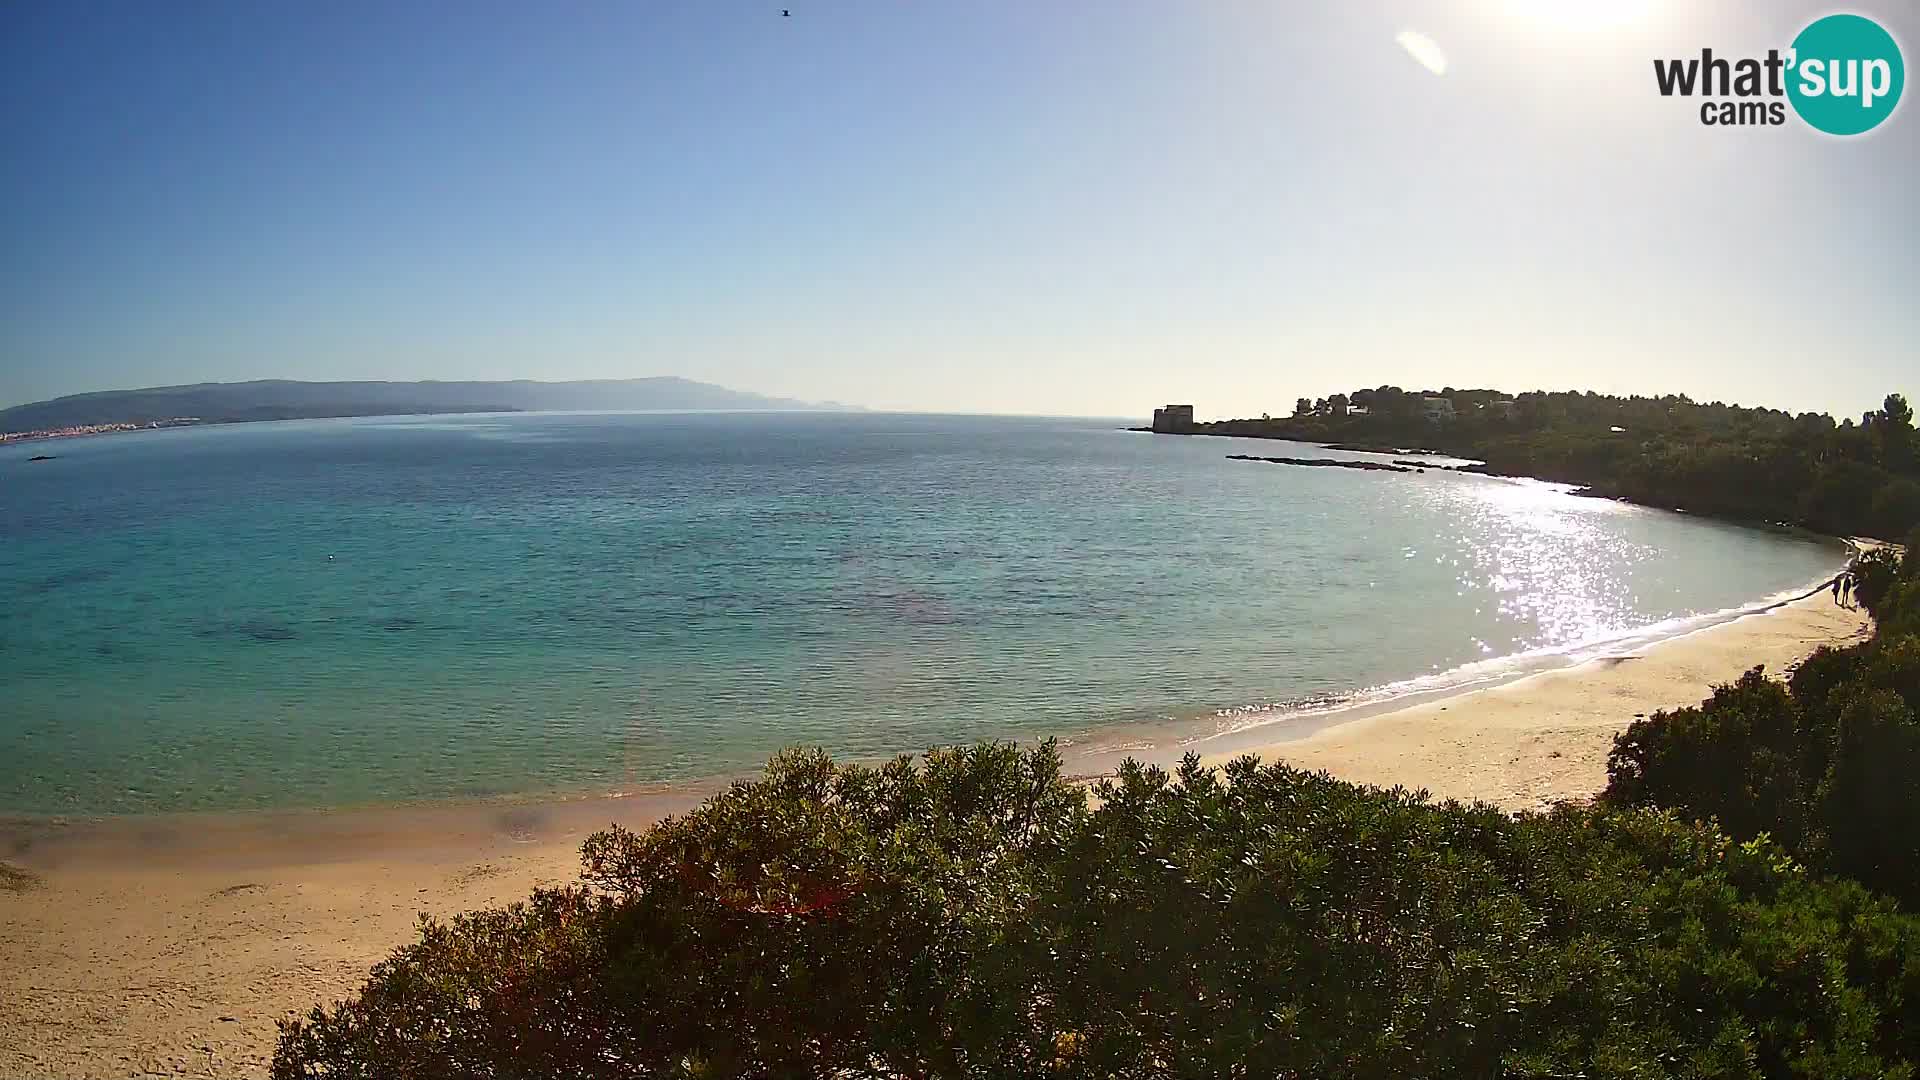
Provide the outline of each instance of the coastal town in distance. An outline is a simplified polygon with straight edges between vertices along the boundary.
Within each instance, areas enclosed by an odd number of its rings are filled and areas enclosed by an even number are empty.
[[[142,423],[125,422],[81,425],[36,430],[0,432],[0,444],[38,440],[45,440],[130,431],[191,426],[199,425],[202,421],[196,417],[174,417],[164,420],[153,420]]]

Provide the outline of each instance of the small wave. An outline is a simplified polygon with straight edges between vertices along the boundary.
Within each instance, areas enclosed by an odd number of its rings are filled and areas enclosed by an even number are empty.
[[[1190,746],[1214,739],[1280,724],[1296,724],[1352,710],[1393,706],[1415,699],[1451,696],[1597,660],[1623,658],[1646,648],[1748,617],[1762,615],[1827,588],[1832,578],[1821,578],[1801,586],[1776,592],[1749,604],[1673,618],[1629,630],[1604,632],[1576,641],[1540,647],[1468,663],[1447,670],[1343,693],[1324,693],[1290,701],[1250,704],[1217,710],[1209,714],[1211,722],[1177,740],[1180,746]]]
[[[1076,754],[1087,756],[1122,753],[1131,753],[1149,751],[1156,749],[1156,743],[1150,739],[1141,738],[1115,740],[1110,742],[1094,742],[1083,744],[1066,741],[1061,742],[1063,746],[1070,746]]]

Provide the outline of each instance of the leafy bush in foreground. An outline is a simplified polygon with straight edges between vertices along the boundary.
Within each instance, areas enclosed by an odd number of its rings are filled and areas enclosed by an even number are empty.
[[[1877,619],[1872,641],[1844,649],[1821,648],[1808,658],[1785,685],[1767,679],[1757,667],[1698,706],[1659,713],[1634,723],[1614,741],[1605,800],[1617,805],[1671,808],[1690,817],[1711,818],[1737,839],[1768,835],[1813,868],[1850,878],[1913,905],[1920,904],[1920,557],[1881,547],[1853,562],[1859,600]]]
[[[1665,814],[1572,807],[1520,818],[1239,759],[1222,776],[1189,758],[1176,777],[1132,765],[1090,793],[1063,781],[1055,751],[984,744],[873,768],[835,765],[819,752],[786,752],[764,774],[643,835],[612,829],[585,843],[585,887],[538,892],[528,903],[424,925],[421,939],[378,966],[359,997],[284,1025],[272,1075],[294,1077],[1272,1077],[1912,1077],[1920,1019],[1920,925],[1854,884],[1813,879],[1766,839],[1741,843]]]

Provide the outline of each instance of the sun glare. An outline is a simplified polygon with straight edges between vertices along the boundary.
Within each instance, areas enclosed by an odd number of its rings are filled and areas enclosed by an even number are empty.
[[[1424,34],[1409,29],[1396,35],[1395,41],[1416,61],[1435,75],[1445,75],[1448,67],[1447,59],[1438,44]]]
[[[1626,26],[1642,21],[1651,9],[1650,0],[1501,0],[1507,13],[1512,17],[1545,26],[1570,31],[1596,31]]]

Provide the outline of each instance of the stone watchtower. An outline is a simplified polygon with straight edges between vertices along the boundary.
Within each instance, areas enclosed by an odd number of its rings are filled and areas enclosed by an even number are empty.
[[[1158,433],[1188,433],[1194,429],[1194,407],[1188,403],[1184,405],[1168,405],[1154,410],[1151,431]]]

